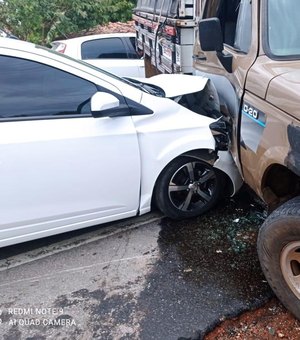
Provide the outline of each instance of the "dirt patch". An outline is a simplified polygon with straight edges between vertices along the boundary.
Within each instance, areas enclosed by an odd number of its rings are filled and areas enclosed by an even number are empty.
[[[281,339],[298,340],[300,337],[300,321],[296,320],[278,301],[277,299],[274,299],[262,308],[245,313],[239,317],[234,319],[225,321],[205,337],[205,340],[211,340],[244,339],[250,340]]]
[[[134,25],[134,21],[129,21],[127,22],[111,22],[106,25],[99,25],[87,31],[76,32],[68,35],[68,39],[71,38],[83,36],[99,34],[120,33],[135,33]]]
[[[102,26],[98,26],[89,31],[89,34],[95,34],[114,33],[127,33],[131,32],[135,33],[134,25],[134,21],[130,21],[128,22],[119,22],[109,23],[106,25]]]

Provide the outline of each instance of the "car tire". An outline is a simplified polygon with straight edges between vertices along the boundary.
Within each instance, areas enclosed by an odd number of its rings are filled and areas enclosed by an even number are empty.
[[[291,311],[300,320],[300,197],[296,197],[282,205],[269,216],[261,227],[258,238],[258,253],[262,269],[269,284],[279,299],[287,309]]]
[[[209,164],[201,160],[187,157],[180,157],[171,162],[162,172],[156,184],[155,199],[157,206],[165,215],[173,219],[182,219],[195,217],[205,212],[215,205],[220,196],[222,184],[222,177],[220,171],[214,168]]]

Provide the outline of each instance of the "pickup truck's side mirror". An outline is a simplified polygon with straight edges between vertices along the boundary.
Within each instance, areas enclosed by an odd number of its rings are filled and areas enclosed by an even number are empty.
[[[199,37],[201,48],[204,51],[211,51],[222,52],[223,50],[223,37],[220,22],[218,18],[212,18],[208,19],[204,19],[199,22]]]
[[[223,40],[223,35],[220,22],[218,18],[211,18],[207,19],[200,20],[199,25],[199,40],[202,51],[210,52],[215,51],[220,61],[225,69],[230,73],[232,72],[232,60],[233,58],[231,54],[223,54],[224,45]]]

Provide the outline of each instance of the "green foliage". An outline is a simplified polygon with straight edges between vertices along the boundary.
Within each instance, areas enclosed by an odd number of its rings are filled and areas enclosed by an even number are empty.
[[[8,29],[14,34],[24,40],[31,41],[35,43],[46,44],[53,40],[57,36],[67,36],[71,33],[86,30],[97,25],[105,24],[110,21],[126,21],[131,19],[132,11],[135,1],[133,0],[37,0],[4,0],[0,2],[0,26]]]
[[[105,23],[110,21],[112,22],[119,21],[126,21],[131,19],[132,13],[132,8],[134,7],[135,1],[121,0],[118,1],[114,0],[102,0],[101,2],[103,7],[102,10],[102,17]]]

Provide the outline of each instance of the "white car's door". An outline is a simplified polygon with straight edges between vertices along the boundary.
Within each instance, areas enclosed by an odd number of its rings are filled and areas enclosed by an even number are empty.
[[[0,245],[11,243],[36,238],[133,215],[137,212],[139,204],[140,176],[140,161],[137,137],[131,117],[95,118],[91,117],[89,98],[99,90],[93,83],[61,70],[42,64],[24,59],[0,56],[0,188]]]
[[[80,58],[91,64],[121,77],[125,76],[130,77],[145,77],[144,61],[138,57],[129,40],[118,38],[120,37],[110,37],[108,38],[102,38],[84,41],[81,45],[80,52]]]

